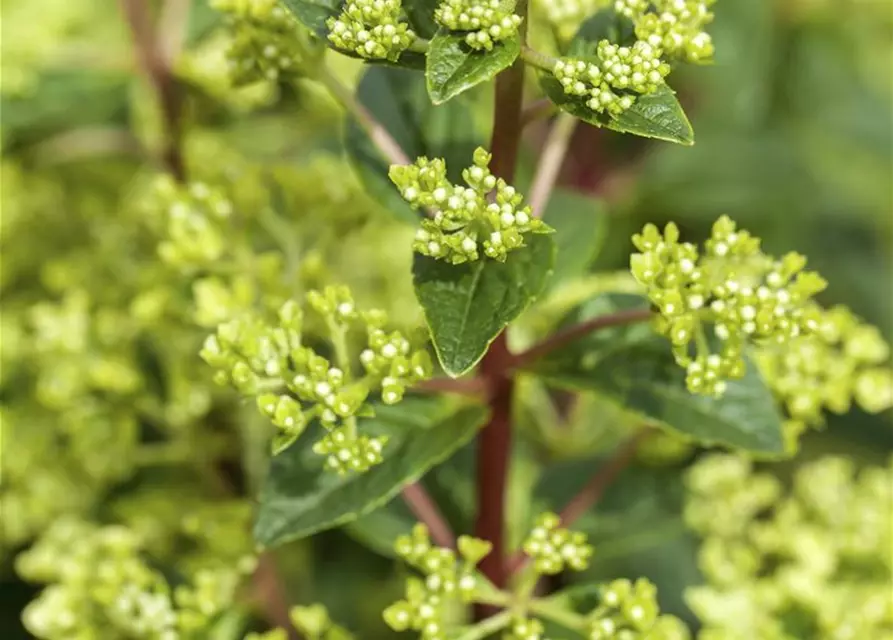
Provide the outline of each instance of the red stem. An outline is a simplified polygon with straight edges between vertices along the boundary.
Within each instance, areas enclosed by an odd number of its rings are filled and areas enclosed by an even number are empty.
[[[490,421],[479,434],[477,444],[477,485],[478,497],[475,536],[490,541],[494,547],[480,564],[481,571],[499,589],[507,584],[505,536],[505,502],[511,443],[511,413],[514,384],[506,366],[511,360],[505,333],[501,333],[491,345],[481,364],[481,373],[490,388],[489,402],[491,410]],[[497,76],[495,90],[494,125],[490,147],[492,155],[490,167],[493,174],[511,183],[514,177],[522,130],[521,113],[523,96],[524,66],[520,59],[514,65]],[[487,617],[494,612],[491,607],[477,606],[476,619]],[[516,14],[526,17],[527,0],[521,0],[516,7]],[[520,37],[524,40],[527,21],[523,21]]]
[[[186,179],[185,165],[181,150],[181,101],[176,81],[172,73],[147,0],[120,0],[120,5],[132,35],[139,63],[153,87],[159,103],[165,128],[165,138],[161,161],[166,169],[179,183]]]
[[[413,483],[403,488],[402,495],[404,502],[418,519],[427,526],[431,538],[438,546],[448,548],[456,548],[456,537],[437,506],[425,489],[419,483]]]

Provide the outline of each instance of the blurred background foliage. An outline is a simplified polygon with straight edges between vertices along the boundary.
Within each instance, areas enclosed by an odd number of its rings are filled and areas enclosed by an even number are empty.
[[[14,576],[13,557],[62,512],[143,523],[150,527],[182,517],[159,497],[191,485],[196,505],[226,503],[195,469],[150,460],[144,434],[173,441],[181,423],[212,460],[246,468],[247,481],[235,471],[239,493],[251,493],[251,463],[232,455],[233,433],[266,432],[214,386],[196,354],[206,325],[189,292],[197,277],[163,266],[156,257],[157,232],[138,205],[151,162],[162,143],[160,117],[149,85],[137,74],[127,27],[107,0],[3,0],[0,90],[2,305],[0,396],[3,423],[0,552],[0,636],[26,637],[19,620],[22,607],[38,590]],[[760,237],[771,253],[798,250],[831,282],[821,302],[846,304],[890,338],[893,310],[893,13],[887,0],[719,0],[712,32],[716,45],[716,64],[683,69],[672,78],[695,128],[697,143],[691,148],[655,143],[579,125],[560,179],[561,189],[601,197],[608,223],[593,270],[624,270],[630,250],[629,236],[647,222],[675,221],[692,240],[704,238],[714,218],[726,213]],[[187,162],[197,175],[225,180],[246,210],[265,200],[249,167],[273,171],[283,183],[300,266],[285,288],[309,287],[332,278],[353,284],[361,302],[387,306],[407,326],[419,317],[409,284],[409,229],[370,200],[345,169],[338,138],[341,116],[328,98],[310,83],[284,89],[269,83],[233,90],[225,84],[217,15],[201,0],[168,3],[160,18],[166,47],[177,52],[175,69],[187,92],[185,145]],[[664,609],[695,622],[682,600],[682,589],[700,580],[695,561],[697,542],[681,523],[681,468],[690,461],[664,454],[641,458],[609,491],[598,511],[579,523],[597,545],[593,568],[581,579],[648,576],[658,584]],[[386,637],[379,614],[403,586],[392,562],[370,549],[386,552],[389,535],[406,528],[407,512],[395,503],[362,526],[323,535],[276,551],[294,602],[323,601],[336,620],[370,638]],[[590,476],[600,453],[615,441],[604,433],[587,450],[547,466],[534,438],[520,440],[512,478],[512,519],[516,540],[539,507],[557,507]],[[829,429],[805,436],[797,463],[830,452],[851,454],[859,463],[883,463],[893,448],[888,412],[873,417],[855,410],[829,419]],[[430,475],[425,481],[458,529],[467,528],[473,504],[470,448]],[[539,121],[527,129],[521,175],[530,176],[547,126]],[[604,422],[603,407],[585,405],[572,415],[575,430],[599,434]],[[480,138],[488,136],[490,96],[475,90],[471,100]],[[33,307],[63,301],[51,314],[66,315],[41,334]],[[89,324],[86,350],[63,343],[80,322]],[[361,70],[353,60],[333,61],[344,80],[354,81]],[[562,204],[585,212],[595,204],[563,194]],[[120,434],[128,429],[140,432],[130,450]],[[163,309],[156,313],[134,313],[136,302]],[[258,240],[255,251],[280,249],[274,242]],[[78,381],[88,357],[92,382]],[[151,302],[150,291],[166,292],[170,300]],[[549,0],[541,0],[533,20],[541,19]],[[178,508],[193,511],[191,493]],[[529,101],[539,97],[530,81]],[[54,385],[78,383],[66,392]]]

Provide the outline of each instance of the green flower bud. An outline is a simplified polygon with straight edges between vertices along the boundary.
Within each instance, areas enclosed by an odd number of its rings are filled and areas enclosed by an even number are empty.
[[[593,551],[592,547],[586,543],[586,535],[579,532],[573,532],[559,527],[560,521],[557,515],[550,513],[545,513],[538,517],[535,526],[523,543],[523,551],[533,559],[535,568],[541,573],[556,574],[568,569],[579,571],[585,570]]]
[[[495,44],[516,35],[522,18],[514,13],[514,2],[505,3],[500,0],[442,0],[435,10],[434,17],[438,24],[452,31],[467,32],[465,43],[473,49],[491,51]]]
[[[416,36],[403,19],[403,10],[399,0],[350,0],[343,8],[339,16],[330,18],[325,22],[329,30],[328,38],[337,48],[351,52],[363,58],[396,61],[400,56],[415,40]]]

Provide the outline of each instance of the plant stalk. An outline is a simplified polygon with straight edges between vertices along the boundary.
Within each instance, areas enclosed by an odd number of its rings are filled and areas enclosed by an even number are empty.
[[[425,524],[433,541],[440,547],[451,548],[456,548],[456,538],[448,523],[441,513],[438,507],[422,485],[414,483],[404,487],[402,491],[402,499],[419,521]]]
[[[505,536],[505,504],[509,461],[511,446],[511,414],[514,386],[513,379],[507,375],[506,365],[511,359],[504,331],[491,345],[481,364],[481,374],[488,381],[490,388],[489,402],[491,411],[490,421],[479,434],[477,444],[477,511],[475,526],[475,536],[492,542],[493,549],[481,562],[480,569],[496,588],[503,589],[507,584]],[[490,169],[493,174],[511,183],[514,177],[522,129],[521,122],[524,76],[524,64],[520,59],[496,77],[495,92],[494,124],[490,148],[492,155]],[[523,18],[519,32],[522,43],[526,37],[527,0],[519,0],[515,12]],[[476,618],[480,620],[497,613],[492,607],[478,605],[475,611]]]
[[[529,202],[534,217],[542,217],[556,182],[578,121],[574,116],[562,112],[554,120],[545,143],[541,152],[540,159],[530,191]]]

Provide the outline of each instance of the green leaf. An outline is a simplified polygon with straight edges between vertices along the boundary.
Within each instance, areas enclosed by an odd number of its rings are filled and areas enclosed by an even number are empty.
[[[384,127],[411,160],[421,156],[445,158],[448,166],[448,177],[455,182],[461,181],[461,170],[470,164],[474,149],[484,143],[483,137],[475,126],[471,113],[464,101],[454,100],[447,105],[437,106],[432,105],[421,74],[405,70],[380,66],[370,66],[358,86],[357,99]],[[369,193],[397,218],[413,224],[417,223],[419,214],[411,209],[388,178],[389,163],[383,158],[360,125],[348,115],[345,131],[345,147],[361,180]]]
[[[420,255],[415,256],[413,272],[416,295],[422,307],[440,363],[448,375],[456,377],[468,371],[480,361],[490,344],[506,326],[534,301],[544,288],[551,271],[554,260],[554,242],[549,235],[533,235],[526,246],[510,253],[504,263],[485,258],[470,263],[455,265]]]
[[[606,237],[608,220],[603,201],[574,192],[562,189],[555,189],[551,195],[542,219],[555,230],[554,239],[557,248],[552,280],[553,286],[583,274],[595,259]]]
[[[569,45],[568,56],[590,58],[596,55],[597,46],[599,41],[606,40],[616,44],[625,45],[631,45],[636,39],[633,22],[624,16],[617,14],[613,7],[605,7],[583,22]]]
[[[433,104],[441,104],[469,89],[492,78],[501,71],[511,66],[520,53],[520,40],[518,36],[496,43],[491,51],[477,51],[466,45],[464,36],[441,29],[431,41],[427,55],[426,71],[427,89]]]
[[[300,22],[323,40],[327,41],[328,29],[326,22],[328,18],[339,16],[345,0],[283,0],[285,5],[297,18]]]
[[[413,527],[417,521],[402,501],[394,500],[380,508],[346,525],[344,531],[350,536],[373,551],[385,557],[397,557],[394,548],[394,543],[398,536],[410,534]]]
[[[694,133],[691,125],[671,88],[665,85],[652,94],[638,96],[632,107],[617,117],[597,113],[588,108],[580,98],[565,94],[558,80],[551,73],[540,73],[540,84],[549,99],[563,110],[590,124],[625,133],[687,145],[694,145]]]
[[[692,437],[703,443],[716,444],[762,453],[784,453],[782,421],[771,393],[753,362],[748,361],[744,379],[729,382],[725,393],[720,399],[693,395],[685,388],[685,371],[674,362],[669,342],[655,333],[646,322],[600,330],[553,353],[532,366],[533,372],[554,386],[596,393],[659,425]],[[576,323],[625,309],[648,308],[648,300],[636,295],[611,294],[595,298],[573,313],[569,323]]]
[[[296,445],[272,459],[269,475],[262,491],[253,534],[259,544],[267,547],[298,539],[354,521],[387,503],[406,485],[416,481],[431,468],[447,459],[453,452],[470,440],[486,419],[486,409],[480,406],[466,405],[431,397],[417,398],[409,397],[397,405],[376,407],[376,417],[359,421],[363,433],[388,436],[389,440],[384,452],[385,461],[364,474],[342,477],[323,469],[321,457],[313,454],[311,449],[319,434],[305,434]]]
[[[438,4],[438,0],[403,0],[402,5],[408,17],[409,23],[416,34],[423,38],[430,39],[435,35],[439,27],[434,18],[435,10]]]

